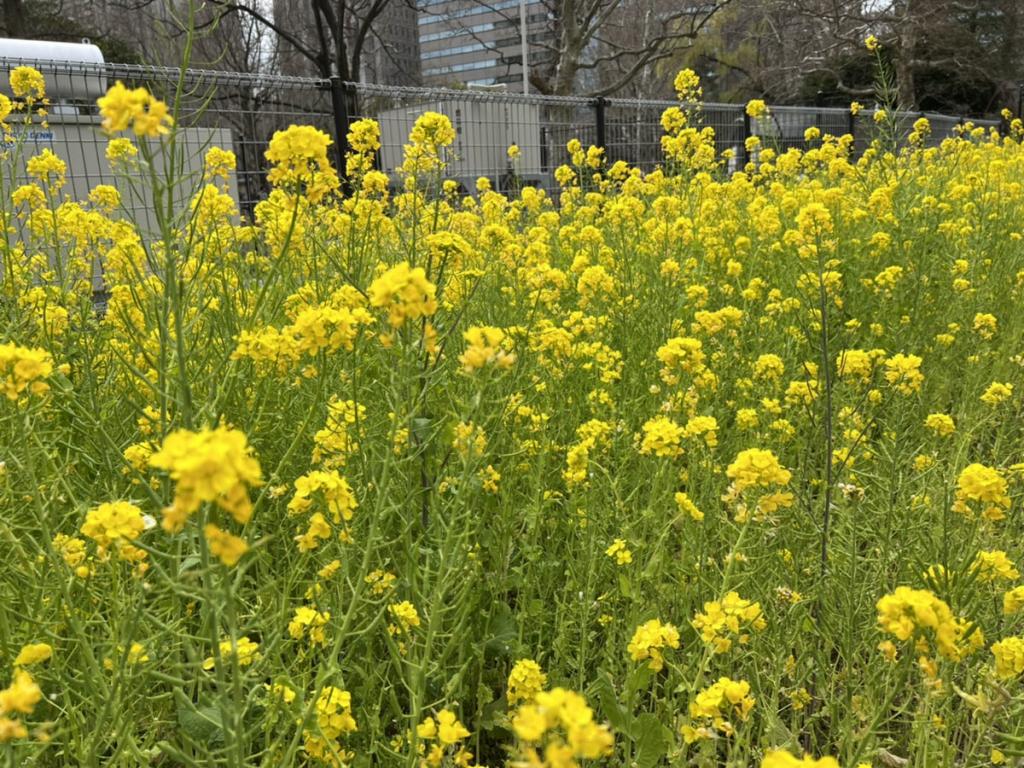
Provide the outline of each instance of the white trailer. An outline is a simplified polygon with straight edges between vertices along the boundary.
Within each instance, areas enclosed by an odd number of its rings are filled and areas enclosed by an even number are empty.
[[[92,188],[100,184],[112,185],[120,191],[125,207],[135,216],[141,228],[151,228],[155,223],[149,184],[141,175],[134,178],[114,173],[105,155],[108,138],[102,131],[96,101],[114,83],[108,82],[102,52],[95,45],[22,40],[0,39],[0,92],[10,95],[9,74],[12,69],[22,63],[35,67],[43,74],[50,104],[45,122],[36,115],[30,125],[21,124],[17,115],[7,119],[23,144],[15,176],[26,179],[25,164],[29,158],[49,148],[67,164],[65,193],[72,200],[84,201]],[[179,206],[185,204],[192,191],[201,183],[205,150],[212,146],[231,149],[233,144],[231,131],[226,128],[180,127],[177,141],[181,150],[177,172],[183,181],[176,191]],[[237,189],[232,178],[229,191],[237,201]]]
[[[458,181],[468,190],[473,190],[479,177],[488,177],[496,189],[501,188],[513,170],[522,184],[538,183],[543,176],[540,107],[537,103],[512,101],[463,100],[455,96],[449,99],[428,101],[383,111],[377,117],[381,130],[381,168],[394,178],[403,158],[403,149],[416,118],[428,111],[441,113],[449,118],[456,133],[456,138],[448,153],[446,177]],[[512,163],[507,156],[507,148],[514,144],[520,149],[519,157]]]

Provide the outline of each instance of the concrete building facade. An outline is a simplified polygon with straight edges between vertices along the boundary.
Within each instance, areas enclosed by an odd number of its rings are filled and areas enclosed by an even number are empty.
[[[363,64],[362,81],[390,85],[421,85],[421,57],[417,23],[417,10],[412,0],[392,0],[374,23]]]
[[[520,0],[495,0],[485,3],[474,0],[419,0],[418,32],[423,82],[427,85],[507,85],[511,91],[521,91],[523,81],[520,11]],[[553,40],[553,28],[546,6],[536,0],[526,0],[527,37],[528,41],[527,67],[547,54],[541,44]]]

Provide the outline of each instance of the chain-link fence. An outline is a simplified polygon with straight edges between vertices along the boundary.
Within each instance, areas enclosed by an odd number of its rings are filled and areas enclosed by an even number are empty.
[[[213,145],[233,150],[238,158],[233,190],[244,213],[267,194],[265,151],[274,132],[291,124],[310,124],[333,133],[336,125],[330,91],[323,80],[117,64],[92,65],[42,61],[26,62],[0,59],[0,72],[4,81],[12,67],[29,63],[44,74],[50,105],[45,123],[38,121],[25,133],[26,155],[50,148],[68,164],[67,178],[72,196],[82,199],[96,183],[115,184],[128,202],[134,199],[138,190],[126,190],[122,180],[115,177],[105,156],[108,137],[102,132],[96,99],[118,80],[130,87],[146,87],[155,95],[176,105],[179,130],[176,140],[181,163],[182,190],[199,183],[205,150]],[[134,208],[144,207],[146,201],[136,200]],[[0,81],[0,90],[9,93],[5,82]]]
[[[214,145],[232,149],[239,160],[233,191],[245,214],[267,193],[265,151],[274,132],[293,124],[311,124],[334,136],[339,160],[345,150],[344,134],[352,119],[371,116],[381,124],[382,146],[377,159],[379,167],[392,175],[401,162],[403,146],[416,118],[428,109],[445,114],[452,121],[457,137],[450,156],[448,175],[470,191],[479,177],[488,177],[495,188],[508,189],[514,183],[555,189],[554,170],[568,159],[565,146],[570,138],[605,147],[608,161],[622,160],[649,171],[661,162],[661,113],[675,102],[666,101],[517,95],[499,91],[379,86],[319,79],[114,64],[104,65],[0,59],[0,89],[11,67],[29,63],[45,74],[51,106],[47,124],[37,124],[27,133],[28,153],[49,147],[68,163],[68,180],[74,197],[82,197],[97,183],[115,183],[104,153],[108,138],[101,131],[96,99],[115,81],[145,88],[176,106],[180,131],[178,141],[186,180],[199,181],[205,149]],[[714,128],[717,150],[732,149],[741,164],[745,138],[760,134],[765,144],[782,149],[805,146],[804,133],[811,125],[833,135],[852,133],[861,152],[876,134],[870,109],[855,117],[846,109],[819,107],[772,107],[767,120],[751,121],[742,105],[705,103],[699,112],[702,124]],[[933,129],[930,141],[937,142],[950,135],[963,118],[927,113]],[[896,119],[907,130],[920,113],[901,113]],[[520,150],[513,165],[506,151],[514,143]],[[975,120],[975,125],[998,126],[998,121]]]

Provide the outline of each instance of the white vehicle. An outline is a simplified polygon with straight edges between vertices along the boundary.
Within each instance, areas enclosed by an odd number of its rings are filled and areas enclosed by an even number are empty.
[[[383,111],[377,117],[381,130],[381,170],[396,178],[396,169],[402,165],[404,145],[417,118],[429,110],[449,117],[457,137],[448,151],[446,177],[457,181],[468,191],[474,190],[478,177],[488,177],[495,189],[507,190],[514,171],[520,185],[540,185],[543,177],[540,105],[531,102],[470,100],[453,97]],[[518,157],[512,162],[506,151],[512,144],[519,148]]]
[[[9,71],[22,64],[33,66],[43,74],[46,82],[46,95],[50,102],[45,120],[36,114],[27,126],[16,115],[8,118],[16,137],[23,142],[17,176],[27,178],[23,167],[29,158],[45,149],[50,149],[67,164],[66,183],[63,191],[71,200],[84,201],[95,186],[105,184],[115,186],[120,192],[124,206],[132,212],[140,226],[151,227],[155,224],[147,180],[140,178],[127,178],[112,171],[105,155],[108,138],[102,130],[96,99],[105,93],[109,85],[104,58],[99,48],[89,43],[63,43],[0,38],[0,91],[10,96]],[[178,172],[183,182],[175,192],[185,198],[201,182],[205,150],[213,145],[231,150],[233,144],[230,130],[184,126],[179,130],[178,141],[181,148]],[[229,192],[238,200],[233,180]]]

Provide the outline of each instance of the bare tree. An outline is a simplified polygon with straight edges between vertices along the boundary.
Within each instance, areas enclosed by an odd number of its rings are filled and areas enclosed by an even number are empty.
[[[171,66],[179,64],[184,37],[194,32],[191,64],[198,67],[246,72],[258,71],[257,63],[273,58],[265,35],[260,36],[260,30],[248,27],[238,18],[225,18],[199,3],[189,4],[188,0],[42,0],[24,5],[30,28],[24,30],[25,34],[43,39],[74,40],[89,37],[107,53],[109,60],[125,63],[136,62]]]
[[[287,49],[312,64],[318,74],[323,77],[337,76],[344,80],[359,80],[364,52],[375,21],[380,17],[391,0],[305,0],[301,3],[276,3],[273,11],[269,12],[257,3],[226,0],[210,0],[210,4],[218,9],[221,16],[240,15],[274,32]],[[300,21],[309,18],[312,22],[312,30]]]
[[[674,78],[661,66],[680,49],[689,47],[702,37],[707,26],[730,5],[730,0],[718,0],[712,3],[695,0],[691,2],[676,0],[624,0],[608,10],[592,32],[589,55],[584,55],[579,70],[594,72],[598,86],[593,89],[596,96],[617,93],[632,85],[634,96],[647,96],[662,91]]]
[[[684,59],[689,62],[704,62],[706,69],[722,76],[719,92],[725,97],[764,96],[780,102],[805,101],[818,90],[846,99],[872,97],[875,59],[864,48],[864,39],[873,34],[881,41],[883,59],[894,75],[901,103],[909,107],[991,111],[1013,91],[1013,83],[1022,78],[1021,49],[1024,6],[1017,0],[747,0],[715,19],[715,23]]]
[[[102,14],[105,21],[134,26],[145,45],[147,58],[166,63],[167,53],[178,51],[182,35],[195,31],[195,61],[207,66],[216,61],[220,68],[243,72],[265,71],[280,60],[300,59],[306,65],[296,68],[326,77],[336,76],[344,80],[358,80],[366,51],[375,24],[393,0],[204,0],[109,0],[102,4],[119,12]],[[95,16],[99,3],[77,0]],[[190,16],[194,27],[190,29],[186,21]],[[160,41],[170,41],[162,47]]]
[[[865,65],[853,80],[846,64],[850,51],[859,51],[867,58],[861,41],[856,49],[846,40],[838,46],[817,14],[801,13],[800,0],[746,0],[741,4],[735,4],[716,16],[692,46],[678,50],[671,63],[674,68],[692,67],[704,76],[705,95],[713,101],[742,101],[754,97],[766,98],[775,103],[807,103],[807,88],[814,74],[826,71],[835,79],[835,89],[850,97],[869,97],[873,92]]]

